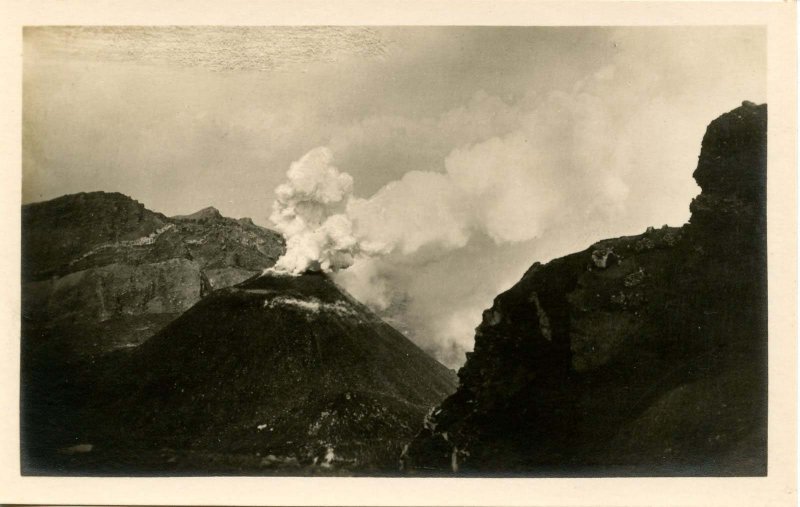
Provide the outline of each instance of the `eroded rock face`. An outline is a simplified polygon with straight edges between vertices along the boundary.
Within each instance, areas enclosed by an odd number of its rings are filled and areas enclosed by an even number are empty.
[[[87,320],[102,322],[116,316],[145,314],[176,313],[184,311],[201,297],[203,283],[201,271],[197,263],[191,260],[179,258],[136,266],[115,263],[70,273],[56,279],[32,282],[27,285],[28,297],[26,301],[30,307],[30,318],[51,319]]]
[[[89,354],[138,343],[156,331],[162,325],[189,308],[208,292],[238,283],[270,267],[283,252],[283,240],[277,233],[257,226],[248,219],[236,220],[224,217],[215,209],[207,208],[193,215],[170,218],[146,209],[142,204],[119,193],[92,192],[65,196],[49,201],[24,206],[22,211],[23,279],[23,328],[25,339],[39,343],[69,340],[60,350],[68,356]]]
[[[766,235],[766,107],[746,103],[709,124],[695,176],[703,192],[691,203],[692,219],[684,228],[650,228],[642,235],[602,241],[586,250],[544,264],[534,264],[515,286],[497,297],[477,330],[474,350],[459,373],[460,384],[456,393],[433,410],[403,456],[404,468],[416,474],[549,475],[762,475],[766,473],[767,356]]]

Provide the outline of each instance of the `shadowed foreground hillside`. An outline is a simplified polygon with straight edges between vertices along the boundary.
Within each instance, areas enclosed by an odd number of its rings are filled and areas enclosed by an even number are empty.
[[[426,412],[455,390],[455,375],[338,288],[325,274],[308,274],[301,276],[264,275],[210,294],[142,345],[99,358],[68,373],[68,383],[34,383],[24,434],[24,470],[28,473],[140,475],[159,473],[184,474],[382,474],[396,472],[403,445],[415,434]]]
[[[680,228],[649,229],[642,235],[602,241],[585,250],[542,265],[536,262],[516,285],[496,298],[476,332],[474,351],[459,373],[459,390],[434,410],[403,456],[404,465],[411,473],[556,476],[597,475],[766,475],[767,411],[766,146],[767,107],[747,103],[713,121],[706,130],[695,178],[703,192],[691,203],[691,222]]]

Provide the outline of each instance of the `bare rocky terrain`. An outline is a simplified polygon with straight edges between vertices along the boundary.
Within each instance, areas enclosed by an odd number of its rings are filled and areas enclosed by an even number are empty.
[[[651,227],[639,235],[605,240],[546,264],[534,263],[515,286],[497,297],[476,331],[474,350],[456,376],[321,274],[256,276],[283,252],[279,236],[248,221],[223,218],[213,207],[188,216],[167,218],[120,194],[77,194],[23,208],[22,473],[50,475],[208,475],[212,474],[281,475],[637,476],[766,475],[767,399],[766,105],[745,104],[713,121],[707,128],[694,177],[703,191],[691,202],[691,222],[681,227]]]
[[[23,328],[27,346],[51,350],[64,360],[137,345],[213,290],[238,283],[273,265],[284,249],[282,237],[276,232],[257,226],[248,218],[238,220],[224,217],[213,207],[188,216],[166,217],[119,193],[92,192],[64,196],[50,201],[22,206],[23,286]]]
[[[767,343],[766,170],[767,108],[747,102],[713,121],[707,128],[694,177],[703,191],[691,204],[691,222],[679,228],[650,228],[641,235],[601,241],[583,251],[543,264],[535,263],[515,286],[497,297],[476,332],[474,351],[459,372],[459,389],[432,412],[402,458],[407,471],[418,474],[561,476],[666,475],[765,475],[767,463]]]

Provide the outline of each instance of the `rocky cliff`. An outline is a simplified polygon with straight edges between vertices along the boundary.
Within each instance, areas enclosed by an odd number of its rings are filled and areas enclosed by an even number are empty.
[[[283,252],[283,241],[279,234],[255,225],[248,219],[235,220],[221,216],[217,210],[208,208],[193,215],[170,218],[147,209],[135,200],[118,193],[92,192],[64,196],[50,201],[22,206],[23,335],[30,346],[46,345],[63,357],[86,355],[140,343],[212,290],[236,284],[270,267]]]
[[[694,177],[703,191],[691,204],[691,222],[680,228],[651,228],[641,235],[602,241],[581,252],[531,267],[514,287],[497,297],[476,331],[474,351],[459,372],[459,390],[426,416],[423,429],[403,452],[404,469],[416,474],[547,475],[764,475],[766,471],[767,409],[766,142],[767,107],[747,103],[713,121],[707,128]]]

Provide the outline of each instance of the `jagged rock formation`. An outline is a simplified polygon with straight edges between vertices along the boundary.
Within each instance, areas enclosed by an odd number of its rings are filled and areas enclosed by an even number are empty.
[[[415,434],[425,413],[455,390],[456,376],[336,286],[325,274],[294,276],[265,275],[212,293],[137,348],[120,350],[67,373],[65,378],[41,378],[33,387],[23,425],[23,468],[25,473],[176,474],[335,474],[396,472],[403,444]]]
[[[283,240],[279,234],[255,225],[248,219],[236,220],[222,217],[216,209],[208,208],[190,216],[168,218],[119,193],[92,192],[64,196],[50,201],[23,206],[22,221],[23,334],[28,346],[45,345],[64,359],[140,343],[212,290],[238,283],[270,267],[283,252]]]
[[[497,297],[476,332],[475,347],[459,374],[460,388],[427,416],[424,427],[403,455],[404,468],[418,474],[547,475],[761,475],[766,474],[767,395],[766,194],[766,107],[747,103],[711,122],[705,135],[695,177],[703,192],[691,203],[691,222],[681,228],[650,229],[642,235],[602,241],[581,252],[531,267],[514,287]]]

